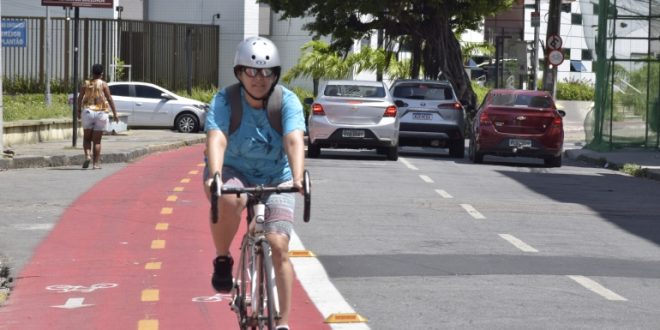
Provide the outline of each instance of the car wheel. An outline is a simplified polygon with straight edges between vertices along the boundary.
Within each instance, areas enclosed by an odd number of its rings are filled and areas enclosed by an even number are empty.
[[[387,150],[387,159],[395,161],[398,160],[398,146],[392,146],[394,147],[389,147]]]
[[[556,157],[545,158],[544,160],[544,164],[548,167],[561,167],[562,163],[562,156],[560,155]]]
[[[185,133],[194,133],[198,132],[200,128],[199,119],[194,114],[188,113],[183,113],[176,117],[175,122],[175,129],[180,132]]]
[[[320,147],[318,144],[310,143],[309,142],[307,153],[308,158],[318,158],[320,154]]]
[[[460,139],[462,140],[453,140],[449,142],[449,153],[450,157],[455,158],[463,158],[465,153],[464,139]]]

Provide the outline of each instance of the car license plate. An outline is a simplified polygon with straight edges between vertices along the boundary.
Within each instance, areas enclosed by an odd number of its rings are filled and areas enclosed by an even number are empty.
[[[364,130],[350,129],[344,129],[342,132],[342,137],[347,138],[362,138],[365,136],[365,132]]]
[[[530,147],[533,145],[532,144],[531,140],[523,139],[510,139],[509,142],[509,146],[512,147],[523,148]]]
[[[414,120],[431,120],[432,118],[432,114],[428,113],[413,113],[412,115]]]

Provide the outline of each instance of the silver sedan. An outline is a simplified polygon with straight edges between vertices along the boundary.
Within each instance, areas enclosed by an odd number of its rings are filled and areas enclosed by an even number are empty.
[[[398,160],[398,146],[399,120],[397,116],[397,110],[389,91],[382,82],[370,81],[342,80],[327,81],[321,88],[315,100],[309,98],[305,100],[307,104],[312,104],[308,122],[309,136],[308,157],[315,158],[319,156],[322,148],[376,149],[379,153],[384,154],[391,160]]]

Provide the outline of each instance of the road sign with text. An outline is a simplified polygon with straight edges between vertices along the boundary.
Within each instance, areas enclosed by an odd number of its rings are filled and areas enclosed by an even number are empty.
[[[41,0],[42,6],[49,6],[72,7],[81,7],[104,8],[113,8],[113,0]]]

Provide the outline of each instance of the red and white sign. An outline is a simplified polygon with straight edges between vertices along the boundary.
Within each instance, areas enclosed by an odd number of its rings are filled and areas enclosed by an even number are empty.
[[[80,7],[103,8],[113,8],[113,0],[41,0],[42,6],[49,6],[72,7]]]
[[[546,43],[546,47],[549,49],[554,50],[558,50],[562,48],[563,42],[560,36],[556,35],[551,35],[547,38]]]
[[[562,51],[560,50],[553,50],[548,53],[548,59],[549,63],[555,66],[557,66],[564,62],[564,55]]]

